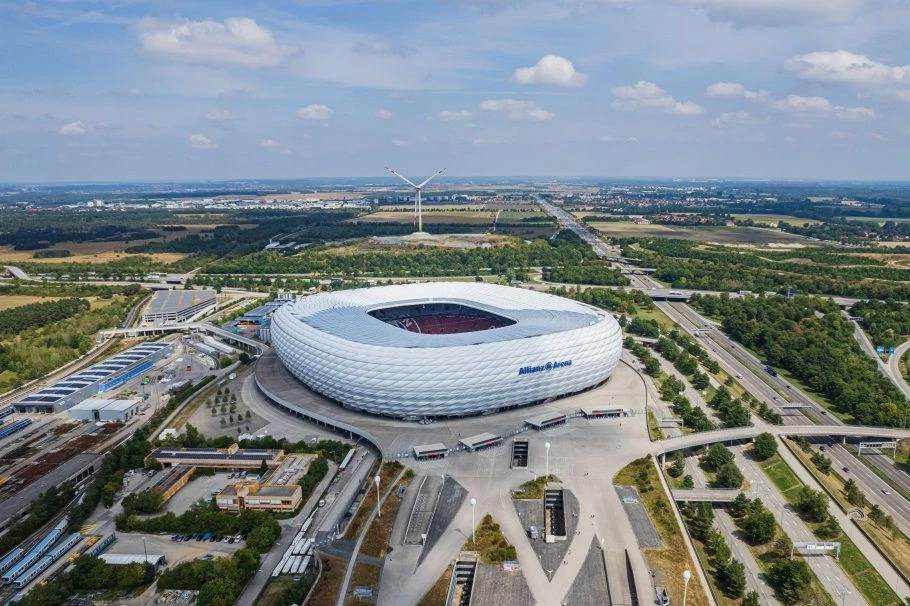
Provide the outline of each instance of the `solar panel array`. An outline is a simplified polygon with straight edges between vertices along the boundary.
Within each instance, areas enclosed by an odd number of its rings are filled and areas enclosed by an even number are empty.
[[[13,406],[25,406],[34,405],[51,406],[79,391],[104,382],[115,376],[119,373],[134,366],[172,346],[171,344],[163,342],[150,342],[141,344],[81,371],[68,376],[57,383],[45,387],[14,402]]]

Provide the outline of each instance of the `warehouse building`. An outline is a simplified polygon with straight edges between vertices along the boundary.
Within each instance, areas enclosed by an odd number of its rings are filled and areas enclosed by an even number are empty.
[[[89,398],[69,408],[68,413],[71,418],[86,422],[126,422],[139,414],[140,406],[140,401],[135,399],[117,399]]]
[[[143,316],[143,321],[148,324],[160,325],[165,324],[172,324],[189,321],[202,314],[215,308],[216,304],[216,294],[214,290],[168,290],[155,292]]]
[[[236,443],[225,449],[207,448],[173,448],[165,447],[159,448],[152,452],[150,456],[162,464],[165,468],[180,465],[192,465],[197,467],[219,469],[259,469],[264,460],[269,467],[277,465],[284,459],[284,453],[281,449],[240,449]]]
[[[148,342],[129,349],[79,372],[73,374],[53,384],[27,395],[13,403],[17,413],[55,413],[64,411],[88,398],[119,388],[129,380],[151,369],[154,363],[174,353],[174,343],[162,342]]]

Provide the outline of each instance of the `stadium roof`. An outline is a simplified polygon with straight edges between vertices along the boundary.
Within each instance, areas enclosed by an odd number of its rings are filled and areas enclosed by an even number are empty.
[[[323,332],[351,341],[369,345],[392,347],[433,348],[471,345],[515,340],[583,328],[603,320],[607,314],[597,308],[553,295],[483,283],[459,283],[447,282],[399,285],[373,289],[359,289],[332,292],[304,298],[283,308],[299,320]],[[393,306],[413,305],[423,303],[452,303],[478,309],[514,320],[515,324],[488,330],[450,334],[424,334],[407,331],[370,316],[367,312]]]

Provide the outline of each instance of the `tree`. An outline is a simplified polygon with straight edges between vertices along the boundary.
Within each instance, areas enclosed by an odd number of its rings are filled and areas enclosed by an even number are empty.
[[[683,488],[689,489],[694,488],[694,481],[691,475],[688,474],[683,477],[682,484]]]
[[[717,579],[718,583],[726,595],[732,598],[737,598],[743,595],[746,585],[745,569],[743,564],[735,559],[731,559],[721,566],[718,566],[717,573]]]
[[[268,473],[268,466],[265,460],[263,460],[260,465],[259,474],[261,479],[262,478]]]
[[[709,530],[711,529],[714,517],[711,504],[707,502],[699,502],[695,507],[695,512],[691,519],[690,526],[690,530],[693,536],[702,541],[706,540]]]
[[[792,560],[786,559],[781,559],[773,563],[768,573],[768,580],[775,588],[784,602],[788,604],[794,604],[799,602],[803,596],[811,581],[812,575],[806,562],[801,559]]]
[[[864,495],[851,477],[844,483],[843,492],[847,500],[853,505],[861,507],[867,503]]]
[[[718,471],[722,466],[733,462],[734,456],[732,452],[722,444],[714,444],[709,447],[704,463],[705,468],[711,471]]]
[[[710,380],[707,374],[699,372],[696,372],[692,377],[691,381],[692,387],[700,391],[705,390],[710,384]]]
[[[761,510],[756,511],[752,511],[740,522],[740,526],[750,542],[757,545],[761,545],[766,543],[773,539],[776,531],[776,527],[774,515],[762,506]]]
[[[759,594],[755,591],[749,591],[745,596],[742,602],[741,601],[741,606],[760,606]]]
[[[776,454],[778,446],[777,442],[774,436],[767,431],[756,436],[753,445],[753,452],[756,458],[761,461],[768,459]]]
[[[715,483],[718,488],[741,488],[743,481],[743,475],[734,463],[727,463],[718,469]]]
[[[684,456],[681,451],[677,451],[674,456],[674,460],[672,464],[669,469],[669,475],[675,478],[679,477],[684,473],[685,467],[685,460]]]
[[[245,413],[245,418],[246,420],[250,420],[251,418],[251,413],[248,409]]]
[[[740,492],[731,504],[731,515],[736,518],[742,517],[747,514],[747,509],[751,502],[749,498],[742,492]]]
[[[653,357],[649,357],[644,363],[645,372],[649,375],[656,376],[660,371],[660,364],[658,360]]]
[[[247,352],[243,351],[239,354],[238,358],[241,364],[246,365],[250,363],[251,359],[250,355]]]
[[[222,428],[226,427],[226,422],[224,418],[221,418],[220,420],[220,424]]]
[[[827,518],[828,498],[825,494],[807,487],[802,487],[797,495],[796,508],[799,513],[808,520],[814,522],[819,523],[823,522]]]
[[[773,549],[775,555],[780,558],[786,558],[790,556],[793,546],[792,541],[786,533],[781,533],[775,541]]]

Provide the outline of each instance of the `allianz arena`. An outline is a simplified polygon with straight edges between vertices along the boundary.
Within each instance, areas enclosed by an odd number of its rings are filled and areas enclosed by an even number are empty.
[[[607,380],[619,361],[622,337],[619,325],[611,315],[595,307],[548,294],[486,283],[436,282],[338,291],[310,296],[282,306],[273,316],[271,327],[272,344],[285,367],[310,388],[354,410],[406,419],[474,415],[543,402],[589,389]]]

